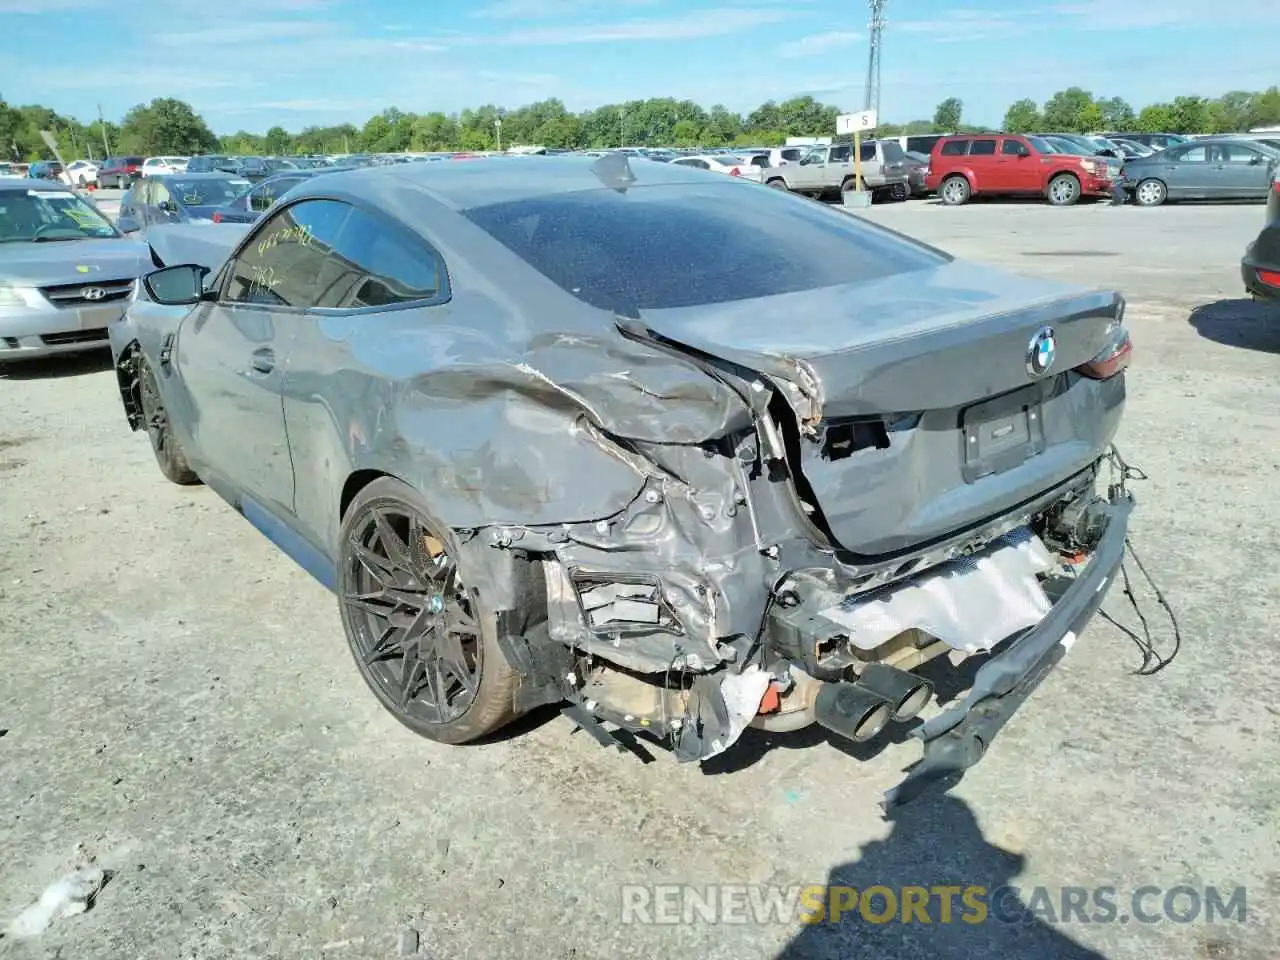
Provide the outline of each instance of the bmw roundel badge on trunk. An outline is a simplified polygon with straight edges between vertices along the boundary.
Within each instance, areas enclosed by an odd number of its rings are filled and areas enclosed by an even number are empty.
[[[1054,363],[1056,351],[1056,341],[1053,327],[1044,326],[1032,338],[1028,346],[1027,359],[1027,370],[1034,376],[1040,376],[1048,372]]]

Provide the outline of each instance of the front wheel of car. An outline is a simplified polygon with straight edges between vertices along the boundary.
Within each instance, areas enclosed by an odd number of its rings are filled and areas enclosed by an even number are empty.
[[[1081,197],[1081,185],[1079,179],[1071,174],[1060,174],[1052,179],[1048,185],[1047,196],[1051,205],[1060,206],[1067,206],[1075,204]]]
[[[1140,206],[1152,207],[1162,205],[1167,198],[1167,187],[1162,181],[1153,178],[1141,181],[1137,186],[1134,193],[1136,203]]]
[[[138,363],[138,394],[143,424],[147,431],[157,463],[166,478],[179,485],[193,485],[201,482],[198,476],[190,467],[180,442],[174,434],[162,399],[154,372],[149,363],[140,359]]]
[[[966,178],[958,175],[950,177],[943,181],[939,191],[942,202],[947,205],[961,205],[967,202],[971,196],[971,189]]]
[[[343,519],[339,555],[338,590],[342,621],[358,670],[380,703],[402,724],[428,739],[451,744],[469,742],[496,730],[514,718],[513,699],[518,678],[497,644],[497,616],[487,607],[483,591],[463,580],[457,563],[458,545],[448,530],[431,519],[425,502],[415,489],[390,477],[374,480],[356,495]]]
[[[783,178],[775,178],[767,181],[767,186],[776,189],[784,191],[790,190]]]

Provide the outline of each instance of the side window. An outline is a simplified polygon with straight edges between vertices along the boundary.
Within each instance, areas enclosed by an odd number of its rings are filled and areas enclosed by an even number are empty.
[[[849,145],[841,145],[830,148],[829,154],[826,162],[833,164],[841,164],[850,162],[852,154],[852,147]]]
[[[153,182],[150,186],[147,192],[148,204],[159,207],[167,201],[172,199],[171,195],[167,187],[158,182]]]
[[[1208,149],[1206,145],[1198,145],[1191,147],[1182,149],[1169,158],[1176,162],[1180,162],[1203,163],[1208,161]]]
[[[1029,153],[1028,148],[1019,141],[1010,139],[1003,140],[1001,152],[1004,155],[1021,156]]]
[[[447,297],[447,280],[443,263],[437,252],[424,241],[408,232],[358,209],[353,209],[338,239],[320,282],[316,306],[340,309],[359,309],[383,307],[415,301],[441,301]]]
[[[969,141],[965,140],[948,140],[943,143],[940,151],[940,155],[947,156],[961,156],[966,154]]]
[[[699,169],[706,170],[712,169],[710,165],[707,161],[699,159],[693,159],[689,165]]]
[[[801,165],[817,165],[826,162],[826,151],[822,149],[816,149],[809,152],[801,161]]]
[[[1240,144],[1226,143],[1218,146],[1220,153],[1220,162],[1247,164],[1253,162],[1255,158],[1262,155],[1251,147]]]
[[[970,156],[987,156],[994,155],[996,151],[996,141],[993,139],[976,139],[971,142],[969,153]]]
[[[350,209],[346,204],[327,200],[302,201],[278,212],[251,234],[248,242],[228,269],[226,282],[220,299],[225,303],[270,305],[282,307],[303,308],[314,305],[318,291],[317,286],[334,242]]]
[[[860,159],[864,162],[876,161],[876,145],[873,143],[863,143],[860,147]]]

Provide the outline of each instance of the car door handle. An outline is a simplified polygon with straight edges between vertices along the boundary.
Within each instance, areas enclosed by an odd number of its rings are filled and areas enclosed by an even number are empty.
[[[275,355],[273,350],[264,347],[254,351],[251,357],[250,366],[253,371],[264,374],[269,373],[274,369],[275,363]]]

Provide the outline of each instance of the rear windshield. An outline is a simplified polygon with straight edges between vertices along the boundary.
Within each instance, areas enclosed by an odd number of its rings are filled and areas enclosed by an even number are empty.
[[[122,163],[126,165],[140,165],[144,162],[144,158],[139,156],[123,157]]]
[[[905,153],[900,145],[897,141],[881,141],[881,147],[886,163],[896,163],[905,159]]]
[[[732,183],[656,185],[620,192],[599,190],[544,196],[472,208],[465,216],[563,289],[592,306],[630,317],[641,311],[712,304],[777,295],[878,278],[931,267],[948,260],[945,254],[853,217],[770,190]]]

